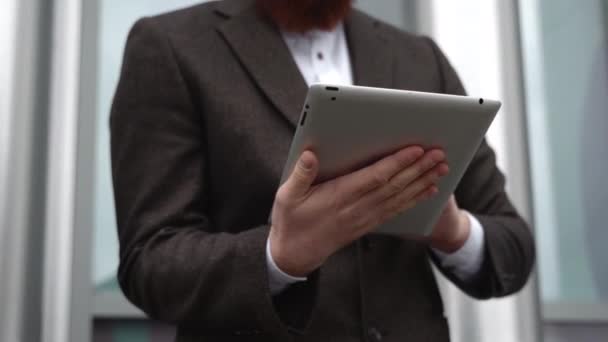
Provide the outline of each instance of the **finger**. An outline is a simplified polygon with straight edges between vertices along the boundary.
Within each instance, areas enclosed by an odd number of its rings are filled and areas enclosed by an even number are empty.
[[[436,166],[407,186],[401,193],[397,194],[395,198],[399,198],[405,199],[414,198],[426,189],[437,184],[438,181],[443,177],[449,173],[449,169],[446,163],[441,163]]]
[[[283,195],[287,197],[287,199],[295,199],[303,197],[308,193],[314,182],[318,173],[318,160],[315,155],[315,154],[310,151],[305,151],[298,160],[291,174],[285,183],[283,184],[282,189]]]
[[[438,194],[439,190],[435,185],[431,185],[415,196],[414,198],[395,207],[390,210],[386,210],[386,208],[379,208],[382,210],[377,210],[369,211],[370,214],[365,223],[353,228],[354,228],[353,232],[354,236],[362,236],[377,229],[381,224],[395,217],[401,213],[414,207],[419,203],[429,199]]]
[[[393,195],[399,193],[409,185],[423,175],[427,174],[429,170],[431,170],[438,165],[445,161],[445,154],[442,150],[436,149],[427,152],[420,160],[410,167],[397,174],[391,181],[386,188],[387,195]],[[444,173],[447,173],[447,164],[443,163],[446,169]]]
[[[384,208],[379,211],[384,211],[388,216],[397,215],[405,211],[410,209],[431,196],[435,195],[438,191],[436,184],[440,178],[446,175],[448,171],[447,164],[441,164],[436,167],[410,185],[402,192],[388,199],[380,206]]]
[[[449,170],[448,164],[440,163],[421,177],[408,185],[395,194],[393,190],[388,191],[384,188],[371,192],[362,199],[358,205],[360,210],[369,210],[369,208],[381,208],[392,204],[397,205],[396,201],[405,202],[414,197],[423,190],[436,183],[442,177],[448,174]]]
[[[413,165],[405,169],[404,169],[395,176],[385,185],[366,194],[369,198],[368,202],[375,203],[380,203],[391,197],[403,192],[410,184],[426,173],[429,177],[429,170],[434,170],[438,165],[444,165],[434,171],[440,172],[440,176],[444,176],[449,170],[447,164],[440,162],[446,157],[442,150],[433,150],[428,152]]]
[[[364,168],[344,177],[343,183],[345,191],[344,195],[348,197],[357,199],[370,191],[385,185],[396,175],[402,170],[408,167],[414,163],[424,155],[424,150],[419,146],[410,146],[380,160],[370,166]]]

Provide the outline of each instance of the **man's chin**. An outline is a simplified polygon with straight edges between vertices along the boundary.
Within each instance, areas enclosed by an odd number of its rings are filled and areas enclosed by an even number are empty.
[[[352,8],[353,0],[256,0],[259,8],[278,26],[285,31],[298,32],[305,32],[313,29],[326,30],[331,30],[348,15]]]

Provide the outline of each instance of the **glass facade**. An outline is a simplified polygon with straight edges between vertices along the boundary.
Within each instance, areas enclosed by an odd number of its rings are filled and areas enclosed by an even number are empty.
[[[608,174],[608,53],[608,0],[571,1],[567,0],[521,1],[522,38],[528,119],[531,170],[541,294],[544,303],[608,304],[608,250],[605,245],[608,240],[608,189],[606,178]]]

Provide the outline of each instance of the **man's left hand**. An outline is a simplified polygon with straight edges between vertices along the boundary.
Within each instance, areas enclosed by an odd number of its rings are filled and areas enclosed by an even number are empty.
[[[452,195],[446,205],[440,217],[435,226],[430,238],[430,243],[431,247],[445,253],[453,253],[460,249],[465,243],[470,235],[471,223],[467,213],[459,208],[456,202],[454,195]]]

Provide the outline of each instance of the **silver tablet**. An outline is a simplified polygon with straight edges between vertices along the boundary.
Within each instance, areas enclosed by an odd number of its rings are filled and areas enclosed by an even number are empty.
[[[316,153],[320,166],[317,182],[322,182],[351,172],[368,165],[408,145],[419,145],[425,148],[441,147],[445,151],[450,173],[438,183],[439,193],[431,199],[419,204],[414,208],[381,225],[375,232],[396,235],[429,235],[445,204],[458,184],[501,105],[499,101],[469,97],[354,86],[315,84],[309,90],[283,173],[281,184],[285,181],[293,169],[295,163],[304,150],[310,150]]]

